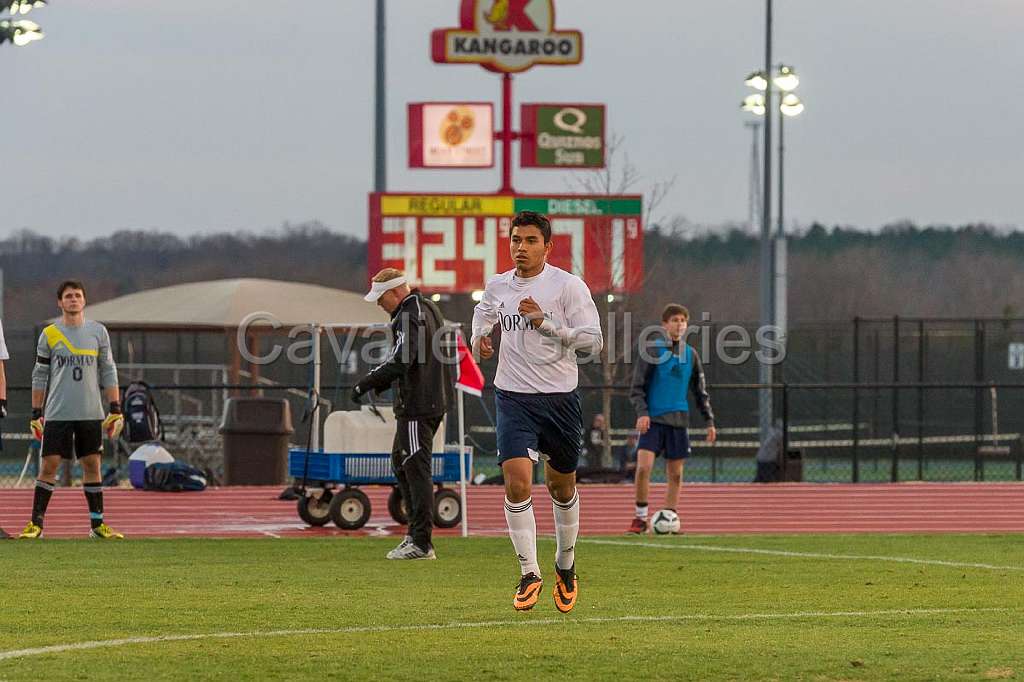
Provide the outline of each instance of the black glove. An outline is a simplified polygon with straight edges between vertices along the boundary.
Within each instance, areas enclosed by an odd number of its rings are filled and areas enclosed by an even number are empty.
[[[357,405],[361,404],[361,400],[363,395],[364,394],[359,385],[357,385],[352,388],[350,395],[350,398],[353,403]]]
[[[0,419],[7,417],[7,402],[6,398],[0,398]]]

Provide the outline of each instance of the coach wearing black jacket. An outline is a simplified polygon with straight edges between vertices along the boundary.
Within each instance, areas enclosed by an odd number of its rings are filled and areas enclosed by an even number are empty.
[[[392,452],[392,463],[409,516],[409,532],[400,545],[387,554],[387,559],[436,559],[431,540],[433,496],[431,461],[434,436],[450,404],[452,389],[451,365],[444,358],[445,347],[438,332],[444,325],[443,318],[436,306],[409,287],[402,271],[386,268],[373,277],[371,290],[364,299],[378,304],[390,314],[393,345],[383,363],[375,368],[353,388],[352,399],[357,402],[369,391],[383,392],[395,385],[394,410],[397,426]]]

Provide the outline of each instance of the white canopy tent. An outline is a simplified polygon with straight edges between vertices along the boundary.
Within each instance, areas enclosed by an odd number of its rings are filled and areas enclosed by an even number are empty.
[[[313,343],[313,390],[319,397],[322,371],[321,344],[323,332],[328,329],[366,330],[386,328],[390,318],[378,305],[365,301],[361,293],[308,284],[266,279],[240,278],[187,283],[142,291],[87,306],[87,317],[103,323],[111,329],[129,331],[173,331],[220,330],[237,336],[244,324],[243,338],[248,347],[250,335],[286,328],[303,327],[311,330]],[[231,382],[239,383],[240,351],[237,343],[232,343]],[[463,535],[467,534],[466,473],[462,470],[460,487],[463,522]],[[458,390],[458,401],[460,453],[464,451],[465,433],[462,392]],[[311,448],[318,449],[322,440],[316,427],[311,435]],[[246,319],[258,314],[258,319]],[[460,470],[464,461],[460,455]]]
[[[256,341],[258,335],[298,327],[312,329],[314,349],[313,388],[319,396],[322,364],[320,345],[321,334],[327,328],[356,330],[385,328],[390,318],[378,305],[364,301],[363,294],[316,285],[276,280],[241,278],[188,283],[142,291],[88,306],[87,317],[103,323],[113,330],[160,331],[222,330],[229,336],[241,337],[247,348]],[[230,343],[230,382],[236,384],[240,382],[241,350],[238,343]],[[313,447],[319,447],[320,435],[314,428]]]
[[[115,328],[238,328],[252,313],[266,313],[285,327],[314,323],[337,323],[350,327],[371,326],[388,323],[388,315],[376,305],[363,300],[363,294],[316,285],[276,280],[242,278],[189,283],[147,290],[89,305],[87,316]],[[261,326],[270,326],[267,320]]]

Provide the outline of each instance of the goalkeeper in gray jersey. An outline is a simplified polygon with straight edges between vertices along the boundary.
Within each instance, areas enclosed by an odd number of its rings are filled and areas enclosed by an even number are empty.
[[[32,411],[31,430],[36,439],[40,439],[43,464],[35,487],[31,520],[19,537],[27,540],[42,537],[45,513],[56,482],[57,472],[62,459],[70,460],[76,455],[83,470],[83,485],[90,513],[91,537],[105,539],[122,539],[123,535],[114,531],[104,523],[101,477],[102,436],[105,431],[109,438],[116,438],[123,427],[116,370],[111,354],[109,334],[103,324],[84,319],[85,291],[81,281],[64,281],[57,290],[57,302],[62,314],[60,321],[45,328],[39,337],[36,362],[32,377]],[[101,397],[101,390],[109,406],[109,415],[105,417]]]

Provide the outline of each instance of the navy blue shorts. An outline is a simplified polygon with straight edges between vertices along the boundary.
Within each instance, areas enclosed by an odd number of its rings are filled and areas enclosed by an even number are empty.
[[[651,421],[648,432],[641,435],[637,444],[637,450],[648,450],[654,452],[656,457],[663,454],[666,459],[674,460],[687,458],[691,450],[688,434],[688,429],[684,427],[675,427]]]
[[[496,404],[498,460],[499,464],[510,459],[525,457],[538,461],[541,454],[546,456],[551,467],[562,474],[576,472],[583,446],[583,427],[581,403],[578,392],[532,394],[513,392],[496,389]]]

